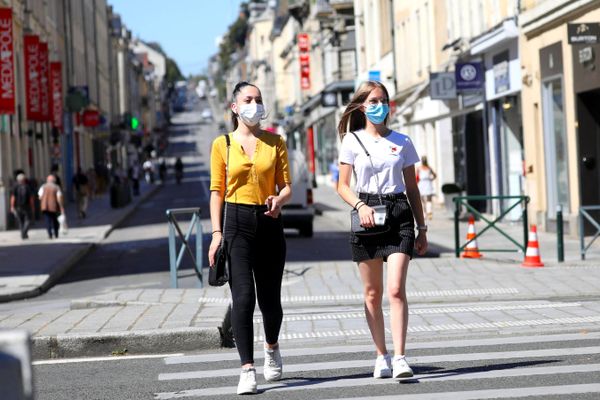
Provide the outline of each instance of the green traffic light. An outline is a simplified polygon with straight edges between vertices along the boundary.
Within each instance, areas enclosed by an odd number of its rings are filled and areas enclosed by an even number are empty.
[[[136,117],[132,117],[131,120],[131,128],[132,130],[136,130],[139,126],[139,121]]]

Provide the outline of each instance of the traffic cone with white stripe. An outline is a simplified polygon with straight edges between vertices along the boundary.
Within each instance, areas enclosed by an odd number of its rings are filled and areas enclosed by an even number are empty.
[[[527,247],[524,261],[521,266],[530,267],[543,267],[544,265],[541,260],[538,241],[537,236],[537,229],[536,225],[531,225],[529,234]]]
[[[475,238],[476,237],[475,224],[475,220],[473,214],[469,218],[467,237],[467,244],[460,258],[474,258],[478,259],[484,256],[479,252],[477,242]]]

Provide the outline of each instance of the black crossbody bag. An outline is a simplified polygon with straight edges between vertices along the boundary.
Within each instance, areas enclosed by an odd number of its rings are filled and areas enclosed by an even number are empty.
[[[227,256],[227,244],[225,240],[225,235],[227,211],[227,201],[226,203],[228,181],[229,165],[230,139],[228,134],[225,134],[227,149],[226,164],[225,191],[223,200],[224,206],[224,214],[222,226],[222,236],[221,241],[215,255],[215,264],[209,268],[209,285],[218,287],[228,283],[230,274]]]
[[[375,212],[380,214],[385,213],[385,222],[381,225],[377,225],[371,228],[366,228],[361,225],[358,209],[353,209],[350,214],[351,218],[351,232],[358,236],[374,236],[383,234],[389,231],[390,228],[387,222],[387,207],[383,202],[378,178],[374,168],[371,156],[366,148],[355,132],[351,132],[354,136],[366,154],[370,162],[373,174],[375,178],[377,187],[377,193],[380,205],[370,206]]]

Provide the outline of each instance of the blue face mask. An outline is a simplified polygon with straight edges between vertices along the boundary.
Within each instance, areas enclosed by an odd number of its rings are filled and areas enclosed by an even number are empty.
[[[374,124],[379,124],[383,123],[389,111],[389,107],[387,104],[379,103],[375,105],[369,105],[366,109],[365,114],[368,119]]]

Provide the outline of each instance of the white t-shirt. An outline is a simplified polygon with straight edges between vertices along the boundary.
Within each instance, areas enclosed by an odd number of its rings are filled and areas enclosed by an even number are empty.
[[[406,191],[403,176],[403,169],[415,164],[420,160],[412,142],[408,136],[392,130],[386,137],[376,139],[363,130],[355,132],[370,154],[380,187],[380,193],[386,194],[400,193]],[[368,157],[363,149],[352,133],[348,132],[343,139],[339,159],[341,163],[352,165],[356,174],[356,192],[378,193],[377,181]]]

